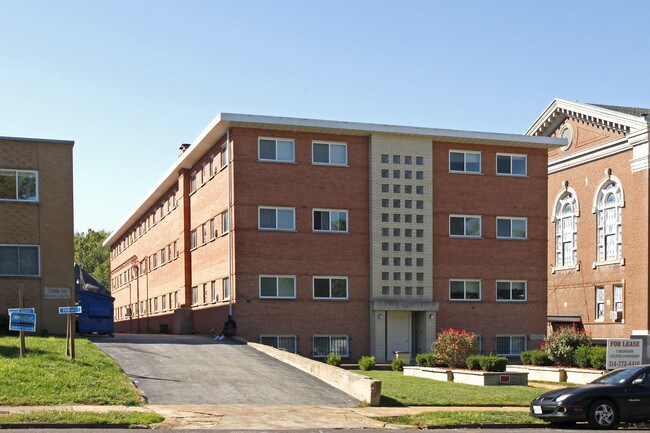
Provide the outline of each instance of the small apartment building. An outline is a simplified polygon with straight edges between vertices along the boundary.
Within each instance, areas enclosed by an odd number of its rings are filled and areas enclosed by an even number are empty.
[[[23,287],[24,307],[34,308],[37,315],[36,333],[65,334],[66,319],[58,314],[58,306],[67,305],[67,300],[53,298],[48,288],[67,288],[71,291],[74,286],[73,220],[72,141],[6,137],[0,137],[0,293],[0,313],[6,314],[7,309],[19,307],[19,287]]]
[[[548,158],[549,187],[548,204],[548,317],[550,329],[571,324],[582,326],[596,339],[613,338],[626,338],[632,335],[647,335],[650,328],[650,303],[648,287],[648,165],[649,109],[600,105],[555,99],[528,131],[528,135],[559,137],[565,138],[569,144],[561,148],[550,150]]]
[[[483,351],[513,354],[544,337],[546,306],[545,234],[546,154],[562,140],[513,135],[222,113],[187,147],[150,196],[105,242],[111,249],[112,291],[115,301],[116,331],[138,332],[209,333],[212,328],[220,328],[228,312],[234,314],[240,336],[319,359],[333,352],[353,360],[370,353],[382,361],[392,359],[396,350],[414,354],[428,351],[437,331],[447,327],[465,328],[482,335]]]

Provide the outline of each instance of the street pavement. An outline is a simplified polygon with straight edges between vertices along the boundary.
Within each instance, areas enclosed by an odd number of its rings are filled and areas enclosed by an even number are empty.
[[[347,407],[358,406],[358,400],[314,377],[245,345],[234,342],[218,342],[206,336],[185,335],[117,334],[114,338],[96,337],[91,340],[118,363],[144,395],[148,403],[155,405],[293,405]]]

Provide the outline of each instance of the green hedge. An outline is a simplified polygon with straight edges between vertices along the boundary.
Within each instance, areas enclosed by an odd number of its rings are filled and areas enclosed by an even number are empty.
[[[360,370],[365,371],[369,371],[374,369],[376,365],[376,361],[374,356],[362,356],[359,360],[358,362]]]
[[[394,358],[391,365],[391,369],[394,371],[403,371],[404,367],[404,363],[405,364],[403,360],[398,358]]]
[[[530,365],[543,366],[549,366],[553,364],[547,353],[541,350],[530,350],[521,353],[520,357],[522,364]]]
[[[507,358],[498,356],[474,355],[468,356],[466,360],[468,368],[472,370],[479,370],[493,372],[502,372],[506,370],[507,362],[508,362]]]
[[[425,353],[416,355],[416,365],[423,367],[446,367],[447,365],[443,362],[433,353]]]
[[[586,368],[605,369],[606,365],[606,347],[602,346],[593,346],[585,345],[577,348],[575,355],[576,365],[581,368]]]
[[[327,357],[325,361],[326,364],[331,365],[338,367],[340,367],[340,366],[342,362],[342,357],[339,355],[335,355],[337,354],[330,353]]]

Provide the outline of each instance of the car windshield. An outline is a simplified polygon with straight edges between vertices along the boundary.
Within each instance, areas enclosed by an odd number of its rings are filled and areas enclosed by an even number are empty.
[[[643,367],[635,367],[631,368],[623,369],[613,371],[591,382],[593,383],[616,384],[620,384],[626,382],[630,378],[640,371]]]

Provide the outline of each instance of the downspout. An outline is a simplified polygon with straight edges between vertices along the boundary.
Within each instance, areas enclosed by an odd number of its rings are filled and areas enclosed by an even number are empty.
[[[231,166],[232,162],[232,151],[231,144],[230,127],[227,130],[227,140],[226,147],[228,158],[228,165],[227,169],[228,173],[228,202],[227,215],[229,228],[228,233],[228,276],[230,288],[229,305],[229,314],[232,315],[233,311],[233,307],[232,303],[234,294],[234,285],[232,267],[232,240],[231,235],[233,228],[233,221],[231,212],[232,200],[232,170]]]

